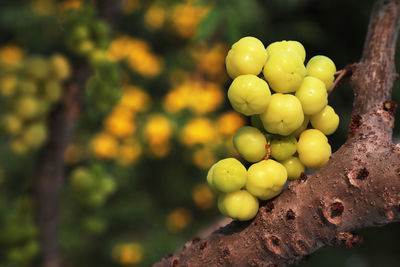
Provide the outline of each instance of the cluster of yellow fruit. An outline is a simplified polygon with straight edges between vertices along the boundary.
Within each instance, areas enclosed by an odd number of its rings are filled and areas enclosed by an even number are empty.
[[[46,141],[47,135],[46,118],[53,104],[60,100],[63,92],[63,82],[71,76],[71,69],[68,61],[64,56],[56,54],[47,59],[40,56],[32,56],[27,58],[21,63],[21,67],[12,73],[6,73],[2,80],[7,79],[12,79],[7,83],[2,83],[1,91],[3,95],[7,100],[6,104],[8,112],[1,117],[2,125],[5,132],[12,136],[11,147],[14,152],[22,154],[32,148],[36,148],[40,146]]]
[[[115,192],[116,188],[116,184],[113,178],[105,172],[103,168],[99,165],[94,165],[89,168],[85,167],[79,167],[74,169],[71,174],[70,184],[75,193],[78,200],[85,205],[89,207],[98,207],[103,205],[107,199],[108,196]]]
[[[327,163],[331,154],[331,147],[326,136],[333,133],[338,128],[339,118],[333,108],[327,105],[328,101],[327,90],[332,86],[336,69],[335,64],[327,56],[314,56],[304,65],[306,53],[302,44],[296,41],[284,41],[271,43],[266,49],[259,39],[252,37],[244,37],[233,45],[226,58],[226,66],[229,76],[234,79],[228,91],[228,98],[233,108],[244,115],[251,116],[252,126],[244,126],[235,133],[233,140],[234,145],[239,154],[247,161],[253,163],[247,170],[240,161],[234,158],[221,159],[211,167],[207,175],[207,182],[214,193],[219,194],[218,207],[222,214],[235,219],[244,220],[252,219],[258,211],[258,199],[267,200],[279,195],[288,180],[298,179],[306,168],[317,170]],[[265,80],[258,77],[262,70]],[[308,129],[310,121],[313,129]],[[271,95],[270,87],[275,93]]]

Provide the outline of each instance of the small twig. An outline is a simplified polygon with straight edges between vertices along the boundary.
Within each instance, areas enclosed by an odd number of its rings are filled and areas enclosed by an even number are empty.
[[[356,67],[357,63],[353,63],[345,66],[343,69],[336,72],[335,75],[338,75],[335,80],[333,84],[329,90],[326,92],[329,94],[338,86],[345,82],[351,75],[354,71]]]

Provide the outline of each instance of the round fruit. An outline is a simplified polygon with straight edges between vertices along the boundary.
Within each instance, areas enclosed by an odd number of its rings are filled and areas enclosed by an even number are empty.
[[[44,123],[35,123],[27,127],[27,128],[23,133],[22,138],[25,143],[26,144],[31,147],[37,147],[41,145],[46,141],[47,137],[47,129]]]
[[[271,133],[285,136],[291,134],[295,130],[301,126],[304,120],[303,110],[300,102],[295,96],[288,94],[284,94],[276,93],[271,96],[271,100],[264,113],[260,114],[260,118],[266,130]]]
[[[15,112],[18,117],[25,119],[31,118],[36,116],[37,113],[39,108],[39,103],[36,98],[30,96],[26,96],[17,100],[15,107]]]
[[[229,51],[225,62],[227,71],[229,76],[233,79],[240,75],[247,74],[251,74],[258,75],[261,71],[267,59],[267,53],[264,46],[261,41],[254,37],[244,37],[237,42],[233,44],[231,49]]]
[[[281,162],[284,167],[286,168],[289,180],[294,180],[300,178],[301,173],[304,173],[305,171],[305,166],[303,165],[298,157],[293,156]]]
[[[56,54],[51,57],[50,60],[49,64],[50,72],[53,78],[57,80],[65,80],[69,78],[71,74],[71,68],[67,59],[62,55]]]
[[[265,78],[272,89],[276,92],[280,93],[284,93],[295,92],[299,87],[302,81],[306,74],[306,69],[301,58],[297,53],[290,51],[278,51],[270,55],[264,67],[263,73]]]
[[[48,74],[49,72],[49,66],[45,59],[41,57],[37,56],[29,58],[25,64],[25,66],[26,72],[29,77],[33,79],[40,80],[44,79]]]
[[[96,182],[94,178],[91,174],[86,168],[80,168],[82,167],[74,169],[74,170],[71,175],[71,184],[75,189],[80,190],[87,190],[92,188],[95,186]]]
[[[306,115],[304,115],[304,120],[301,126],[295,130],[295,131],[291,134],[297,138],[299,137],[302,132],[306,129],[307,129],[310,119],[310,116]]]
[[[328,97],[326,89],[324,84],[320,79],[313,77],[309,76],[305,77],[300,87],[296,92],[295,96],[299,99],[302,105],[303,110],[305,115],[312,115],[317,113],[323,109],[327,105],[328,101]]]
[[[33,95],[37,93],[38,89],[36,83],[31,79],[25,79],[20,81],[17,88],[18,88],[18,92],[22,95]]]
[[[329,135],[335,132],[338,127],[339,123],[339,117],[331,106],[327,105],[324,109],[317,113],[312,116],[310,120],[313,127],[319,130],[325,134],[325,135]]]
[[[214,193],[216,195],[220,193],[215,187],[213,183],[213,174],[214,168],[216,164],[216,163],[212,165],[208,172],[206,177],[208,185],[212,193]]]
[[[218,200],[218,206],[222,214],[229,217],[242,221],[246,221],[251,219],[255,217],[258,211],[259,203],[257,199],[246,190],[238,190],[228,194],[221,195]]]
[[[226,158],[228,159],[223,159],[217,162],[214,167],[213,174],[213,184],[216,189],[221,192],[226,193],[230,193],[242,188],[245,185],[247,177],[247,171],[245,167],[237,159],[233,158]]]
[[[3,126],[6,132],[10,134],[16,134],[20,132],[22,128],[22,123],[20,119],[12,114],[7,114],[9,115],[5,115],[3,119]]]
[[[327,163],[331,154],[331,148],[326,137],[320,130],[314,129],[308,129],[301,134],[297,145],[297,149],[299,156],[300,161],[307,167],[313,170],[317,170]]]
[[[247,181],[245,187],[248,191],[248,192],[262,200],[267,200],[272,198],[279,194],[286,182],[287,178],[287,172],[285,167],[281,164],[271,159],[266,160],[253,164],[248,170],[248,174]]]
[[[324,82],[326,89],[328,89],[332,86],[334,79],[334,75],[336,71],[336,67],[333,61],[329,58],[325,56],[319,55],[312,57],[308,62],[306,67],[307,71],[307,76],[312,76],[317,78]]]
[[[270,146],[271,156],[277,160],[280,161],[288,159],[290,157],[296,152],[297,148],[297,141],[295,137],[291,135],[289,136],[274,136],[271,141]]]
[[[244,126],[238,130],[235,134],[233,138],[233,143],[235,148],[244,159],[250,162],[255,162],[259,161],[265,157],[266,153],[266,147],[267,142],[265,137],[257,128],[249,126]]]
[[[298,54],[302,60],[304,62],[306,55],[306,53],[304,47],[300,42],[296,41],[287,41],[283,40],[283,41],[271,43],[266,49],[267,52],[269,56],[279,51],[285,51],[294,52]]]
[[[250,115],[257,114],[264,112],[270,100],[271,94],[267,83],[263,80],[252,74],[245,75],[241,75],[235,78],[228,90],[228,98],[232,106],[236,111],[248,116]]]
[[[49,102],[54,102],[59,100],[61,97],[62,93],[62,89],[61,85],[58,81],[54,80],[47,80],[45,84],[44,85],[44,92],[43,90],[44,99],[51,101]]]

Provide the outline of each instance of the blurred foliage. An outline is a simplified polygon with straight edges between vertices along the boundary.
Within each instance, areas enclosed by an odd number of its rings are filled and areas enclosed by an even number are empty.
[[[111,25],[102,18],[96,1],[66,0],[15,0],[0,2],[0,91],[2,131],[0,135],[1,150],[0,197],[0,266],[30,266],[40,248],[34,216],[35,204],[32,197],[37,162],[41,160],[39,152],[48,137],[46,122],[53,111],[59,107],[59,98],[82,64],[90,67],[90,73],[84,88],[84,106],[75,135],[65,154],[66,181],[62,199],[60,239],[65,266],[147,266],[179,248],[217,218],[214,198],[205,184],[205,171],[218,159],[236,155],[231,142],[233,133],[246,122],[244,118],[231,110],[225,96],[229,81],[225,71],[224,60],[230,45],[245,35],[255,36],[266,44],[281,40],[298,40],[305,46],[308,55],[324,54],[333,59],[338,69],[359,60],[372,4],[371,0],[361,3],[352,1],[280,0],[263,1],[249,0],[174,0],[166,1],[122,0],[122,9]],[[394,250],[400,231],[395,225],[382,229],[365,230],[365,244],[353,250],[323,249],[303,266],[319,266],[331,262],[331,266],[394,266],[400,260]],[[331,94],[329,101],[341,118],[340,129],[330,138],[334,151],[345,141],[352,107],[352,91],[346,83]],[[400,101],[400,88],[396,82],[393,99]],[[394,132],[399,133],[399,115]]]

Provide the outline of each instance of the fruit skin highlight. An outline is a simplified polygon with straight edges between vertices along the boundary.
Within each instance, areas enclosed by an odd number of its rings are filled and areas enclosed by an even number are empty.
[[[219,161],[215,164],[213,171],[212,179],[215,189],[223,193],[230,193],[240,189],[245,185],[247,178],[247,169],[243,166],[241,162],[234,158],[227,158]]]
[[[267,53],[263,44],[260,40],[254,37],[244,37],[232,45],[232,47],[229,51],[225,61],[228,75],[233,79],[240,75],[247,74],[251,74],[258,75],[261,71],[267,59]]]
[[[325,56],[321,55],[317,55],[317,56],[312,57],[308,62],[306,66],[307,72],[307,76],[310,76],[315,77],[321,80],[325,85],[327,90],[330,89],[333,83],[334,79],[334,75],[336,71],[336,67],[333,61],[329,58]]]
[[[255,162],[259,161],[265,157],[266,153],[266,146],[267,142],[265,136],[261,132],[261,131],[254,127],[248,126],[244,126],[238,130],[235,134],[233,138],[233,143],[235,148],[243,158],[249,162]]]
[[[286,93],[295,92],[300,86],[302,81],[306,74],[306,69],[301,58],[297,53],[290,51],[279,51],[270,55],[264,67],[263,72],[265,78],[270,86],[275,92],[280,93]]]
[[[331,154],[331,147],[328,142],[327,138],[320,130],[314,129],[308,129],[301,134],[297,145],[297,149],[300,161],[308,168],[312,170],[317,170],[327,163]]]
[[[259,203],[256,197],[255,197],[246,190],[238,190],[231,193],[221,195],[218,199],[218,207],[221,213],[226,216],[242,221],[246,221],[252,219],[256,216],[259,207]]]
[[[247,180],[245,187],[252,195],[262,200],[267,200],[272,198],[278,195],[282,190],[287,180],[287,173],[286,169],[283,165],[276,161],[271,159],[267,159],[254,164],[248,169],[248,173]]]
[[[288,94],[284,94],[276,93],[271,96],[270,102],[264,113],[260,114],[260,118],[266,130],[271,133],[285,136],[291,134],[295,130],[301,126],[304,120],[304,117],[301,103],[295,96]],[[282,112],[283,109],[286,112]]]
[[[317,129],[324,133],[325,135],[329,135],[335,132],[338,127],[339,123],[339,117],[331,106],[327,105],[326,107],[319,112],[313,115],[310,120],[312,126]]]
[[[317,113],[323,109],[327,105],[328,101],[328,95],[325,86],[323,82],[317,78],[313,77],[305,77],[300,87],[296,92],[295,96],[299,99],[302,105],[302,108],[305,115],[313,115]]]
[[[230,86],[227,94],[230,102],[234,110],[248,116],[255,114],[259,114],[265,111],[266,108],[269,103],[271,97],[271,93],[269,89],[268,84],[263,80],[252,74],[245,75],[241,75],[234,79],[234,80]]]
[[[266,49],[267,52],[269,56],[279,51],[294,52],[298,54],[304,63],[304,61],[306,56],[306,52],[303,45],[300,42],[296,41],[290,41],[282,40],[284,41],[275,42],[271,43]]]

